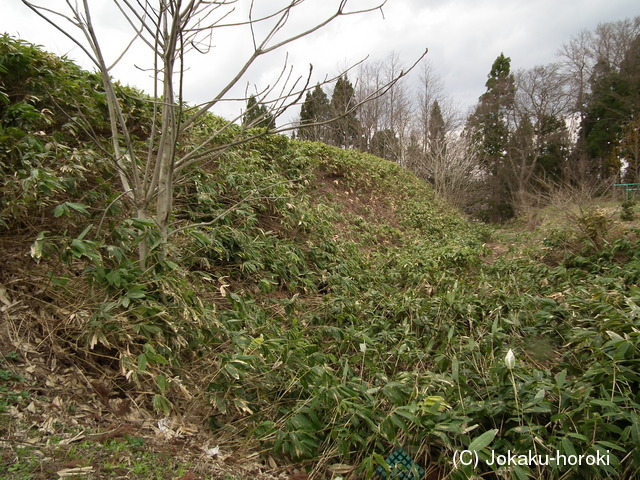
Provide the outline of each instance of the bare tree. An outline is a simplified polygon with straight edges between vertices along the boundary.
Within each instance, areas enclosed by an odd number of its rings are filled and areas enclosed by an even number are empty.
[[[634,41],[640,33],[640,17],[636,17],[632,19],[628,18],[620,21],[600,24],[596,27],[593,35],[594,41],[592,47],[592,57],[596,62],[604,60],[615,69],[619,70],[629,49],[631,48]]]
[[[433,143],[426,153],[426,161],[421,164],[416,172],[418,176],[430,179],[438,196],[446,200],[453,205],[465,210],[471,210],[485,198],[484,184],[477,154],[469,138],[456,132],[448,132],[445,136],[444,141]]]
[[[459,136],[462,119],[460,112],[451,99],[445,94],[444,83],[434,70],[431,64],[425,61],[421,66],[420,75],[410,128],[409,142],[404,146],[405,156],[405,166],[418,176],[432,183],[437,193],[442,196],[453,199],[453,203],[459,206],[464,202],[456,201],[452,190],[456,190],[460,182],[451,180],[457,177],[462,163],[475,159],[474,152],[463,156]],[[448,164],[451,169],[450,174],[445,174]]]
[[[384,94],[369,102],[358,110],[358,116],[361,130],[360,149],[365,150],[407,167],[407,148],[411,141],[413,117],[415,108],[412,96],[406,84],[402,81],[394,82],[392,87],[387,89]],[[399,57],[396,53],[391,53],[387,58],[361,67],[358,72],[356,95],[356,99],[363,99],[371,96],[372,92],[378,91],[380,87],[388,84],[391,79],[397,78],[398,73],[404,71],[401,65]]]
[[[559,152],[554,149],[554,157],[547,151],[549,146],[561,147],[563,140],[568,143],[567,132],[564,120],[570,111],[570,96],[567,90],[567,85],[555,64],[542,65],[526,70],[519,70],[515,75],[516,94],[514,107],[509,122],[512,126],[508,151],[508,161],[505,165],[505,179],[508,183],[513,203],[517,209],[523,206],[529,196],[527,192],[532,189],[537,177],[546,176],[550,172],[561,172],[564,165],[563,159],[558,157]],[[545,180],[553,181],[552,177]]]
[[[536,66],[527,70],[520,70],[515,74],[516,88],[516,109],[533,119],[533,123],[539,125],[545,117],[561,118],[566,116],[571,108],[571,98],[568,86],[560,72],[560,66],[556,64],[549,64]]]
[[[444,86],[440,77],[436,74],[432,65],[426,60],[421,66],[419,88],[417,98],[417,108],[415,126],[422,143],[424,149],[427,145],[429,140],[430,122],[433,104],[437,101],[440,104],[444,104],[443,92]]]
[[[232,21],[236,0],[207,1],[203,0],[113,0],[113,4],[131,28],[132,41],[114,61],[105,59],[104,44],[110,40],[97,35],[89,0],[74,1],[68,0],[64,11],[53,10],[49,5],[37,5],[28,0],[23,0],[24,4],[77,44],[98,69],[106,95],[111,129],[111,155],[119,173],[124,197],[128,199],[139,218],[153,219],[165,244],[171,234],[170,223],[176,181],[187,167],[217,157],[228,148],[251,139],[252,135],[240,134],[233,140],[221,145],[215,142],[222,131],[229,131],[234,123],[241,120],[242,114],[212,132],[187,151],[180,151],[177,146],[211,108],[228,99],[233,88],[240,82],[259,59],[315,32],[340,17],[381,10],[385,1],[363,9],[348,10],[348,0],[339,0],[332,12],[312,25],[291,33],[283,32],[294,10],[306,0],[294,0],[256,17],[253,1],[248,2],[248,16],[238,21]],[[249,27],[253,47],[251,52],[237,70],[228,74],[226,83],[203,104],[186,108],[184,95],[188,56],[195,53],[203,53],[211,49],[211,32],[239,26]],[[151,54],[153,85],[152,99],[154,112],[144,153],[134,145],[130,129],[117,98],[111,71],[131,50],[131,46],[137,42],[147,46]],[[256,94],[257,103],[268,107],[267,114],[276,118],[292,105],[297,103],[308,88],[310,76],[294,78],[285,64],[277,82]],[[406,72],[397,72],[397,76],[371,96],[376,96],[403,77]],[[148,253],[146,243],[140,243],[140,262],[144,268]],[[291,130],[296,126],[288,125],[273,131]]]
[[[586,98],[590,90],[590,82],[597,64],[604,63],[614,69],[619,70],[626,53],[631,47],[634,40],[640,33],[640,16],[635,18],[614,22],[600,24],[594,31],[583,31],[562,46],[558,53],[560,60],[561,71],[565,80],[571,86],[569,90],[573,96],[574,111],[580,115],[581,121],[586,103]]]
[[[523,206],[534,177],[538,163],[538,158],[536,144],[536,133],[530,117],[526,112],[518,111],[516,106],[512,121],[517,126],[508,139],[507,160],[504,165],[503,179],[508,186],[511,198],[511,203],[516,211]]]
[[[382,98],[383,120],[382,129],[392,133],[396,140],[394,143],[393,159],[401,165],[406,166],[406,149],[409,139],[413,114],[413,104],[410,92],[406,84],[401,81],[394,84]],[[403,70],[398,53],[392,52],[383,63],[383,82],[388,83],[390,79],[396,78],[398,74]]]
[[[360,123],[360,142],[359,149],[362,151],[370,151],[374,135],[381,130],[382,118],[382,109],[383,99],[378,97],[362,105],[358,111],[358,116]],[[356,90],[356,98],[359,102],[371,96],[373,92],[378,91],[384,83],[382,78],[380,62],[369,62],[360,66],[357,73]]]

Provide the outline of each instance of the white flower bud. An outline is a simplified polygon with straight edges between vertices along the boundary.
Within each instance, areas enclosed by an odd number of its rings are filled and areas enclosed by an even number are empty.
[[[515,365],[515,356],[512,350],[510,349],[509,349],[505,357],[505,363],[506,367],[510,370],[512,370]]]

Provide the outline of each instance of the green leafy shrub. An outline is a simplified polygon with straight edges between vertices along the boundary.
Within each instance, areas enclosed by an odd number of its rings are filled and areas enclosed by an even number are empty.
[[[622,210],[620,216],[621,220],[626,221],[633,221],[635,217],[634,209],[636,202],[633,200],[626,200],[621,204]]]

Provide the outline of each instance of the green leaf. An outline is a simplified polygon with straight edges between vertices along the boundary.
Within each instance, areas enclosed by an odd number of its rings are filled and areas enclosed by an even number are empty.
[[[616,342],[622,341],[626,340],[621,336],[615,332],[611,331],[607,331],[606,333],[608,334],[611,339],[612,340]]]
[[[129,287],[125,295],[127,299],[139,299],[144,298],[146,297],[146,293],[143,286],[138,284],[134,284]]]
[[[597,405],[602,407],[606,407],[614,409],[618,409],[619,407],[614,403],[610,401],[606,400],[597,399],[593,399],[589,402],[593,405]]]
[[[66,286],[69,281],[69,277],[64,276],[62,277],[58,277],[51,274],[49,274],[49,278],[52,283],[53,284],[59,286]]]
[[[77,212],[84,214],[89,214],[88,210],[88,205],[87,205],[80,203],[67,202],[67,206],[71,209]]]
[[[409,411],[405,408],[400,407],[395,410],[396,414],[402,417],[403,417],[413,423],[419,424],[420,420],[419,419],[414,413]]]
[[[399,430],[404,431],[406,431],[407,427],[405,422],[404,421],[401,416],[396,415],[396,413],[392,413],[388,418],[391,423],[396,426]]]
[[[83,240],[84,238],[87,234],[93,227],[93,224],[89,224],[77,238],[79,240]]]
[[[66,204],[64,203],[59,205],[57,205],[54,209],[54,213],[53,211],[54,217],[56,217],[57,218],[64,215],[68,215],[69,211]]]
[[[108,273],[105,277],[109,284],[113,285],[117,287],[120,287],[122,282],[121,281],[120,271],[118,270],[112,270],[112,271]]]
[[[589,442],[590,440],[589,438],[584,435],[572,432],[569,432],[565,435],[568,437],[577,438],[575,439],[581,440],[585,442]]]
[[[510,467],[513,469],[513,473],[514,473],[518,480],[527,480],[530,478],[527,472],[522,466],[517,465]]]
[[[138,369],[143,372],[146,371],[147,363],[147,359],[146,354],[141,354],[137,357]]]
[[[166,393],[169,387],[169,383],[167,379],[164,375],[158,375],[156,378],[156,382],[162,394]]]
[[[625,453],[626,449],[622,447],[611,442],[600,440],[595,442],[596,444],[601,445],[611,450],[616,450]]]
[[[576,451],[572,444],[566,437],[561,440],[561,444],[563,452],[567,455],[570,456],[576,456]]]
[[[54,215],[56,218],[62,216],[69,216],[72,210],[76,212],[81,213],[87,215],[89,214],[88,210],[88,205],[83,204],[81,203],[65,202],[58,205],[54,208]]]
[[[78,239],[73,239],[71,243],[71,247],[72,251],[74,254],[74,256],[79,257],[86,254],[87,252],[87,248],[84,242]]]
[[[452,377],[453,381],[457,383],[459,378],[459,362],[456,356],[455,355],[452,359]]]
[[[226,372],[233,378],[237,380],[241,379],[240,378],[240,373],[231,363],[227,364],[223,367]]]
[[[152,405],[155,410],[166,415],[170,412],[172,404],[162,395],[155,395],[152,399]]]
[[[632,438],[636,445],[640,444],[640,424],[638,423],[634,423],[631,427],[631,432]]]
[[[163,356],[155,352],[147,351],[145,355],[147,360],[150,364],[155,364],[164,365],[168,363],[168,360]]]
[[[532,402],[534,404],[536,404],[543,400],[545,397],[545,391],[544,389],[540,389],[536,394]]]
[[[497,433],[499,429],[492,429],[482,434],[474,439],[469,445],[468,449],[474,451],[478,451],[483,449],[491,444]]]
[[[131,225],[136,228],[143,230],[147,228],[151,228],[155,227],[155,223],[152,219],[144,218],[134,218],[132,219],[131,220]]]

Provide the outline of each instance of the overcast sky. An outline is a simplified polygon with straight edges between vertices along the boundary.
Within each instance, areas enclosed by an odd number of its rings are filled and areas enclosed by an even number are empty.
[[[621,20],[640,15],[639,0],[388,0],[382,11],[340,18],[323,29],[290,45],[278,53],[262,60],[244,77],[235,95],[241,96],[248,85],[251,93],[273,83],[288,56],[288,63],[296,68],[295,75],[304,75],[312,63],[314,68],[314,82],[368,56],[375,60],[384,59],[394,52],[408,66],[427,48],[429,60],[434,70],[442,79],[447,93],[465,110],[476,102],[485,89],[484,85],[492,63],[501,52],[512,58],[512,70],[554,62],[559,48],[573,36],[584,30],[591,30],[601,23]],[[202,102],[216,93],[235,73],[242,60],[250,53],[251,35],[247,27],[217,30],[212,41],[214,47],[208,55],[193,57],[188,76],[186,96],[189,102]],[[34,14],[18,0],[2,0],[0,31],[42,45],[51,52],[68,56],[88,69],[92,69],[80,49]],[[117,51],[129,42],[131,30],[108,0],[89,0],[105,48],[112,60],[118,57]],[[307,0],[292,16],[282,36],[302,30],[335,10],[338,0]],[[133,51],[132,60],[119,66],[113,75],[123,82],[149,90],[148,74],[140,69],[149,66],[150,54],[141,48]],[[228,117],[241,111],[241,105],[231,103],[218,107],[217,112]],[[284,0],[256,0],[257,10],[268,11]],[[352,10],[376,5],[375,0],[351,0]],[[64,7],[64,0],[40,0],[49,8]],[[235,19],[247,14],[242,5],[246,0],[238,0]]]

